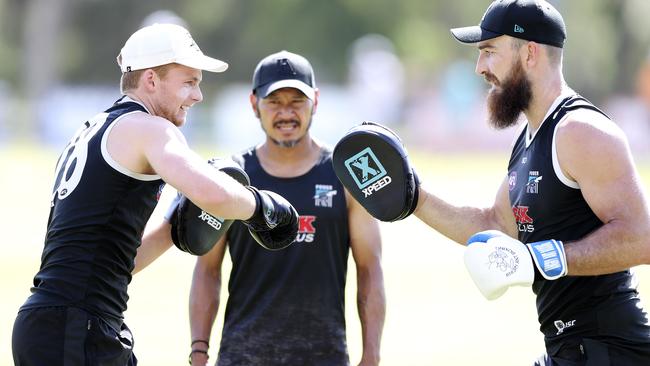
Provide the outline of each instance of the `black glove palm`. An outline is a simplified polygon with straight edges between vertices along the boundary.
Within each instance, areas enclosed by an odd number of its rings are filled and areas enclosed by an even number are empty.
[[[249,219],[242,222],[247,225],[252,236],[261,246],[269,250],[276,250],[283,249],[295,241],[298,230],[298,214],[294,207],[285,199],[281,196],[273,192],[264,190],[260,190],[251,186],[246,187],[255,194],[256,202],[256,208],[253,216]]]

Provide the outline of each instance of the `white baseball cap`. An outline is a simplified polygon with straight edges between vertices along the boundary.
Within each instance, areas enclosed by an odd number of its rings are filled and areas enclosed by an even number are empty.
[[[228,68],[228,64],[220,60],[204,55],[186,28],[175,24],[156,24],[141,28],[131,35],[124,45],[117,59],[122,73],[175,63],[193,68],[213,72],[223,72]]]

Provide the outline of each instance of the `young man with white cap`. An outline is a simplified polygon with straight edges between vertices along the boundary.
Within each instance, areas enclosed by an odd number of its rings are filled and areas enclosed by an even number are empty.
[[[122,71],[121,88],[124,95],[111,107],[83,124],[64,150],[57,164],[50,213],[40,269],[35,277],[31,295],[20,309],[14,324],[12,344],[15,365],[134,365],[138,362],[132,351],[133,338],[122,317],[128,299],[127,290],[144,227],[157,203],[163,186],[168,182],[199,207],[216,216],[244,220],[252,230],[279,232],[298,223],[292,206],[279,196],[241,185],[225,174],[217,171],[190,149],[178,127],[184,125],[189,108],[202,100],[200,85],[203,71],[224,72],[228,64],[203,54],[185,28],[169,24],[156,24],[138,30],[127,40],[118,57],[118,63]],[[295,231],[287,230],[283,236],[295,236]],[[274,219],[275,229],[268,226],[269,218]]]
[[[300,227],[296,240],[291,247],[280,252],[265,251],[254,245],[244,226],[235,221],[226,235],[209,253],[197,259],[190,296],[190,319],[192,340],[191,361],[193,365],[206,365],[211,332],[220,302],[221,270],[227,247],[232,261],[224,323],[218,355],[217,365],[348,365],[349,361],[346,342],[345,312],[345,290],[348,256],[352,252],[357,271],[357,306],[362,329],[363,351],[359,365],[369,366],[378,364],[385,311],[385,301],[381,263],[381,241],[378,224],[346,191],[335,176],[331,162],[331,149],[310,136],[311,121],[318,105],[319,92],[315,84],[312,66],[303,56],[283,51],[266,56],[255,69],[250,104],[266,135],[264,142],[232,158],[243,167],[254,185],[276,191],[288,199],[300,212]]]

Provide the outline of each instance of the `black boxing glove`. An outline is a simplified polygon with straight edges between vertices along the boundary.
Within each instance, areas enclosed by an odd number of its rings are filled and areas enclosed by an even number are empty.
[[[298,231],[298,214],[294,207],[283,197],[273,192],[265,190],[260,190],[251,186],[246,186],[254,194],[256,201],[256,207],[253,216],[247,220],[241,221],[247,226],[252,237],[264,248],[270,250],[277,250],[285,248],[295,241]]]

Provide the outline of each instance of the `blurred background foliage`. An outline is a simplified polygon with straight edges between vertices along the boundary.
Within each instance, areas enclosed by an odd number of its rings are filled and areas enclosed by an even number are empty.
[[[227,72],[202,84],[205,95],[217,94],[230,83],[249,83],[254,64],[265,55],[284,48],[301,53],[313,62],[319,83],[342,85],[350,80],[351,45],[366,34],[379,34],[389,39],[403,66],[404,99],[419,98],[425,90],[442,88],[451,66],[464,61],[464,71],[472,68],[477,55],[476,48],[459,45],[450,35],[449,28],[477,24],[490,1],[478,0],[431,1],[427,0],[192,0],[185,1],[75,0],[0,0],[0,98],[7,97],[5,118],[0,119],[0,137],[30,137],[41,123],[33,103],[60,85],[100,86],[117,88],[119,76],[115,58],[125,40],[153,13],[163,10],[172,12],[184,20],[204,52],[229,62],[231,66]],[[550,0],[564,16],[569,35],[565,51],[565,76],[569,84],[596,103],[602,102],[611,95],[634,95],[637,71],[646,58],[650,42],[650,0]],[[462,79],[452,85],[461,85]]]
[[[419,0],[240,0],[180,1],[166,0],[148,1],[114,0],[1,0],[0,5],[0,21],[2,28],[0,43],[0,77],[24,91],[29,88],[26,65],[52,72],[52,82],[93,83],[110,83],[115,81],[117,72],[114,58],[128,36],[139,27],[145,17],[158,10],[168,9],[184,19],[205,53],[216,55],[232,63],[244,60],[254,64],[263,55],[281,48],[300,49],[308,58],[312,59],[322,78],[340,82],[346,77],[347,49],[354,40],[368,33],[384,34],[394,42],[398,54],[410,70],[409,77],[416,78],[422,73],[436,75],[445,64],[458,57],[473,57],[476,50],[459,46],[449,33],[449,27],[477,24],[489,1],[470,0],[441,1]],[[568,28],[566,68],[570,81],[579,88],[603,94],[629,88],[631,79],[630,71],[636,69],[645,54],[650,39],[649,2],[645,0],[551,0],[563,14]],[[248,68],[234,68],[224,75],[225,80],[248,80],[250,72]]]

